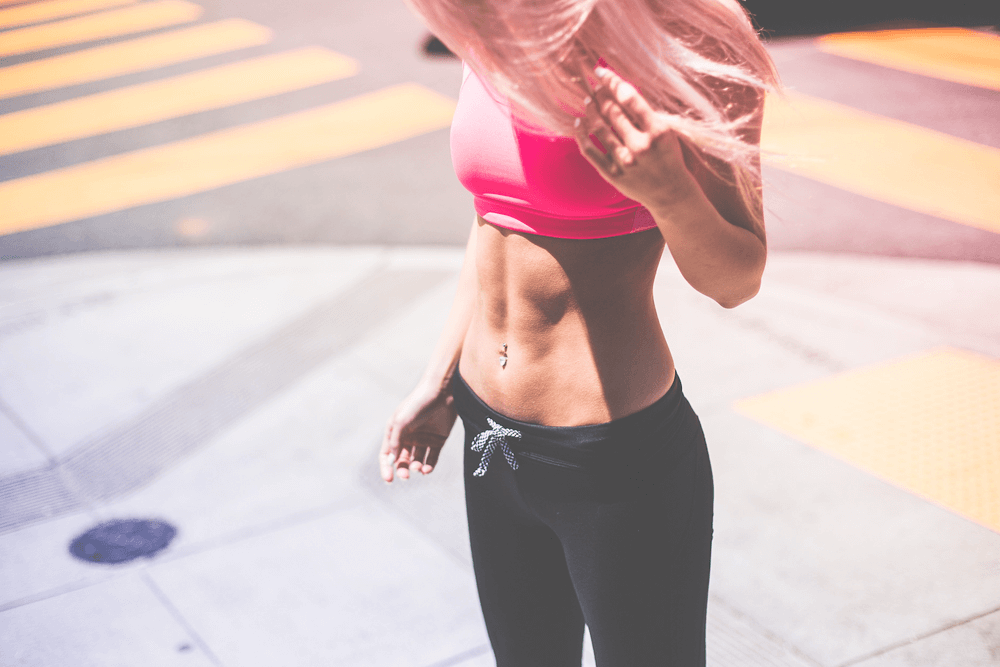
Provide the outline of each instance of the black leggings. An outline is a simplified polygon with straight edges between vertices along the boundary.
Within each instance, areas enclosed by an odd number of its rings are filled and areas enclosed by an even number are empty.
[[[474,568],[483,613],[498,667],[580,667],[584,622],[589,626],[598,667],[703,667],[705,663],[705,629],[712,531],[713,481],[701,424],[683,394],[679,378],[661,399],[637,413],[603,424],[574,427],[548,427],[511,420],[488,407],[456,373],[452,388],[456,406],[465,426],[465,491]]]

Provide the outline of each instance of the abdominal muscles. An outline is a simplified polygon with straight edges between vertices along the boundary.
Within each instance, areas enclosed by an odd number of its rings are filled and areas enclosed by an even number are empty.
[[[608,239],[570,240],[523,234],[495,227],[480,219],[476,240],[479,293],[475,311],[463,348],[459,370],[468,384],[491,408],[515,420],[554,426],[571,426],[602,423],[631,414],[653,403],[665,393],[673,379],[673,365],[652,300],[652,284],[665,245],[657,229]]]

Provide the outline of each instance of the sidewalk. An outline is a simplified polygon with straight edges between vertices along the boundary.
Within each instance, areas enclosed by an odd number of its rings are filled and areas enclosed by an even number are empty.
[[[418,377],[447,313],[462,259],[455,248],[310,247],[191,249],[84,254],[0,263],[0,665],[140,665],[482,667],[493,664],[472,575],[462,500],[460,428],[456,428],[432,476],[386,485],[378,477],[375,458],[385,420]],[[773,253],[760,295],[730,312],[690,289],[667,259],[655,287],[658,308],[689,398],[702,419],[709,441],[716,484],[716,514],[708,662],[710,666],[826,667],[996,666],[1000,649],[1000,533],[901,488],[734,408],[740,400],[950,349],[976,353],[988,375],[1000,356],[1000,265],[804,253]],[[71,539],[105,519],[160,518],[178,528],[177,538],[155,558],[114,566],[78,562],[67,552]]]

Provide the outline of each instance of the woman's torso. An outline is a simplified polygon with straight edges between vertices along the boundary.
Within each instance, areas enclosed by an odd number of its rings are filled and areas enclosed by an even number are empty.
[[[673,364],[653,306],[652,283],[665,244],[650,214],[609,185],[582,156],[573,139],[551,135],[513,115],[508,104],[466,67],[452,129],[452,157],[459,180],[474,194],[479,216],[475,242],[479,290],[475,313],[463,346],[460,366],[463,379],[496,411],[518,420],[557,426],[601,423],[636,412],[660,398],[673,382]],[[505,367],[498,362],[507,344]]]
[[[555,426],[572,426],[607,422],[639,411],[659,399],[673,382],[674,366],[653,304],[652,285],[665,244],[657,229],[603,239],[562,239],[520,233],[492,225],[479,218],[474,256],[480,286],[475,311],[463,345],[460,366],[463,378],[484,401],[499,412],[517,420]],[[498,361],[507,344],[505,367]]]

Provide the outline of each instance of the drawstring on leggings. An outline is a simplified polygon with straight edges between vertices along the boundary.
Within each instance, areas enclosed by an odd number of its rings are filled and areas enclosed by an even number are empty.
[[[522,438],[522,433],[516,430],[503,427],[492,419],[487,417],[491,430],[481,432],[474,439],[471,447],[473,451],[483,452],[481,463],[472,475],[480,477],[484,476],[490,461],[491,456],[498,443],[504,455],[512,469],[517,470],[518,465],[507,443],[506,437]]]

